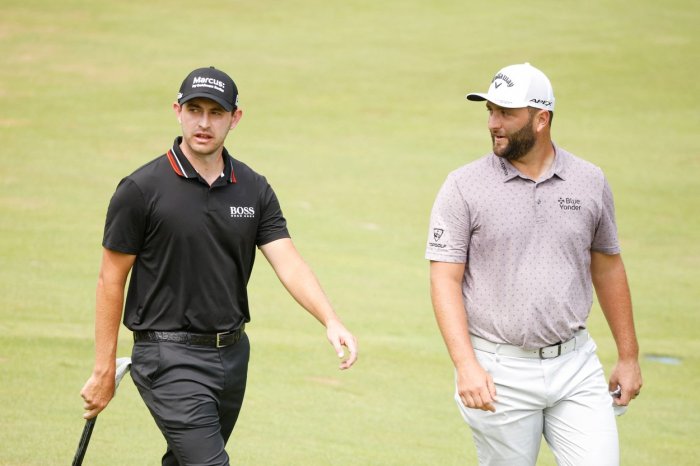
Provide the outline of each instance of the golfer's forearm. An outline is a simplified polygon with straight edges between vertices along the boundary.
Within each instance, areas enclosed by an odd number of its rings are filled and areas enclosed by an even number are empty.
[[[95,335],[95,361],[94,372],[103,375],[108,375],[114,373],[118,336],[123,304],[123,286],[107,285],[101,276],[98,284],[96,296]]]
[[[305,309],[322,324],[326,327],[330,320],[341,321],[334,311],[330,302],[315,275],[308,265],[302,259],[290,273],[286,274],[285,278],[279,277],[283,284],[293,298]]]
[[[463,308],[455,307],[443,302],[437,302],[433,299],[434,312],[438,326],[451,359],[456,369],[459,370],[476,363],[476,357],[469,336],[466,314]]]
[[[630,300],[616,299],[612,302],[607,302],[599,297],[599,301],[616,344],[619,359],[637,359],[639,351],[633,319],[631,303]]]
[[[639,350],[634,326],[631,296],[624,265],[620,256],[602,257],[594,255],[592,263],[592,277],[599,303],[610,328],[618,350],[619,359],[637,359]]]
[[[263,245],[261,250],[273,268],[280,281],[289,293],[300,305],[326,327],[331,320],[341,321],[333,309],[317,278],[311,269],[298,252],[290,239],[285,238]]]
[[[95,359],[94,374],[99,375],[114,375],[118,334],[124,301],[124,289],[128,274],[135,261],[135,256],[112,251],[104,248],[96,293],[95,338]]]
[[[433,264],[431,268],[431,296],[435,317],[440,331],[450,356],[456,369],[459,370],[476,363],[476,357],[469,336],[467,316],[462,298],[461,283],[462,276],[458,269],[448,266]]]

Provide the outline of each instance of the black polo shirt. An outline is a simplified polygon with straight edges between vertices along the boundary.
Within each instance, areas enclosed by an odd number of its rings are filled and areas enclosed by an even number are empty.
[[[131,330],[150,330],[206,332],[230,331],[251,320],[246,287],[253,267],[256,247],[289,236],[285,221],[275,194],[266,179],[241,162],[232,158],[224,148],[224,173],[210,186],[198,175],[180,149],[181,138],[176,138],[172,149],[121,180],[109,204],[102,246],[108,249],[137,256],[132,271],[124,310],[124,325]]]

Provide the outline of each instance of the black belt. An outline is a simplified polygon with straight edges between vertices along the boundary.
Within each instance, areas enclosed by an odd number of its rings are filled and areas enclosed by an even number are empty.
[[[204,334],[179,331],[133,331],[134,342],[170,342],[187,344],[191,345],[221,348],[236,344],[240,339],[244,332],[245,324],[238,329],[232,331],[213,334]]]

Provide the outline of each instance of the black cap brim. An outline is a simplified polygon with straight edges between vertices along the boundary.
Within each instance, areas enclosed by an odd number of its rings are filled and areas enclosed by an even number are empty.
[[[195,98],[205,98],[214,101],[223,107],[227,112],[231,112],[233,110],[233,106],[222,98],[218,98],[218,97],[209,93],[193,93],[186,96],[178,100],[178,103],[182,105],[183,104]]]
[[[472,101],[483,101],[488,100],[485,93],[471,93],[466,95],[466,99]]]

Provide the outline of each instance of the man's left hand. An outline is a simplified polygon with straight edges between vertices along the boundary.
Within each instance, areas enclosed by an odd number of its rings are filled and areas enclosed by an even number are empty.
[[[631,360],[618,360],[612,372],[609,382],[609,388],[611,392],[617,389],[618,386],[621,387],[621,392],[620,397],[615,399],[615,404],[623,406],[627,406],[631,400],[637,397],[640,393],[642,382],[641,370],[637,359]]]
[[[326,324],[327,338],[335,350],[338,357],[342,359],[345,355],[344,346],[349,351],[349,355],[347,359],[341,361],[339,367],[342,371],[349,368],[356,362],[358,354],[357,347],[357,339],[346,329],[342,323],[336,320],[331,320]]]

